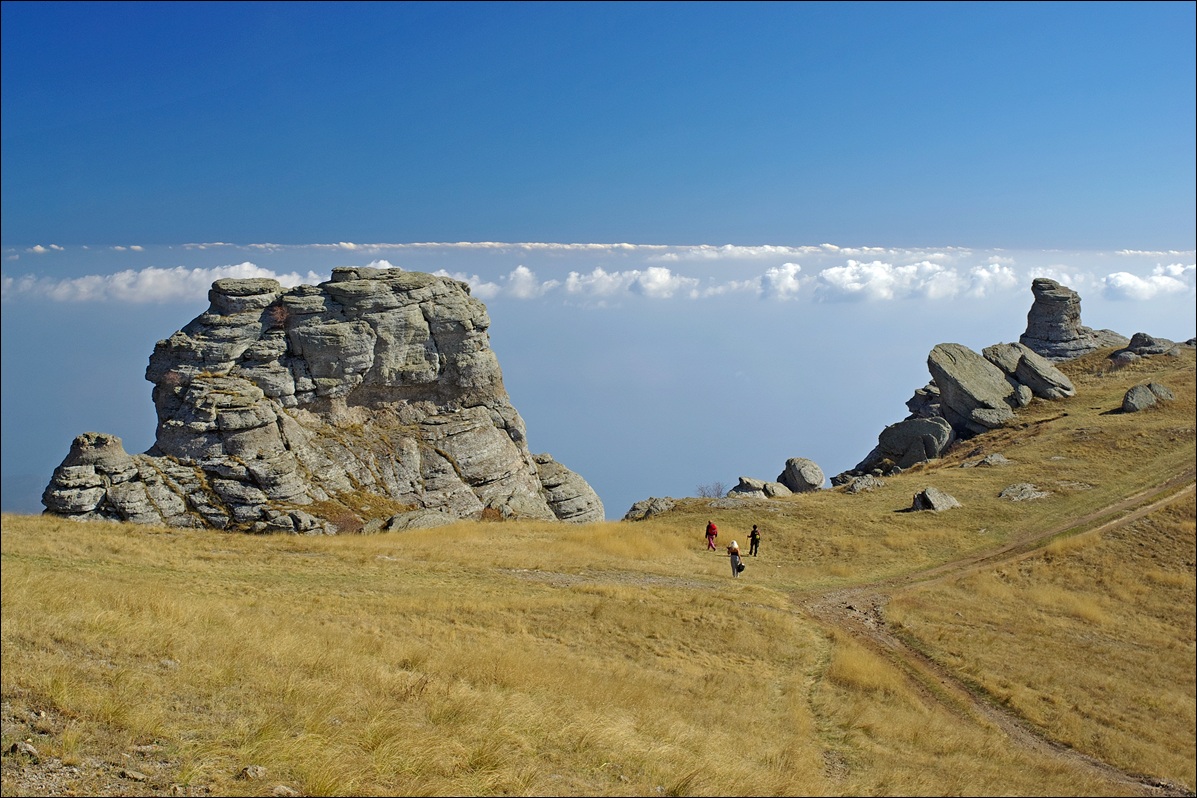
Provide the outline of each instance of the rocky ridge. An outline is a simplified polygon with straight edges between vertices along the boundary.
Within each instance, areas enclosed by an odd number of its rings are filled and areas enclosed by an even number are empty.
[[[584,479],[546,454],[532,454],[527,448],[525,424],[506,394],[498,361],[488,342],[489,315],[464,282],[422,273],[364,267],[335,269],[329,282],[286,289],[273,279],[223,279],[212,284],[209,309],[154,348],[147,370],[158,420],[155,445],[143,454],[130,455],[116,436],[90,432],[78,436],[42,495],[46,512],[78,519],[107,519],[260,532],[323,534],[363,530],[369,518],[390,517],[387,528],[408,528],[468,519],[512,517],[580,522],[604,520],[602,501]]]
[[[877,446],[852,469],[832,477],[832,486],[848,484],[866,475],[876,477],[896,473],[918,463],[938,458],[954,443],[1003,426],[1014,418],[1014,411],[1034,400],[1055,401],[1076,395],[1075,386],[1054,364],[1104,348],[1121,347],[1110,355],[1111,368],[1117,368],[1140,357],[1178,352],[1179,344],[1138,332],[1130,339],[1110,330],[1094,330],[1080,324],[1080,299],[1076,292],[1048,278],[1032,280],[1033,301],[1026,330],[1017,343],[999,343],[985,348],[979,354],[958,343],[940,343],[931,350],[926,361],[932,379],[905,403],[910,414],[906,419],[886,427],[879,435]]]
[[[832,487],[847,486],[848,493],[875,489],[883,477],[939,457],[957,442],[1005,425],[1014,419],[1014,411],[1036,400],[1055,401],[1076,395],[1074,384],[1054,365],[1103,348],[1121,347],[1110,355],[1110,368],[1119,368],[1141,357],[1179,352],[1179,346],[1194,346],[1194,339],[1181,344],[1137,332],[1130,340],[1112,330],[1094,330],[1081,324],[1079,294],[1047,278],[1032,280],[1033,305],[1028,313],[1027,327],[1017,343],[998,343],[976,352],[958,343],[940,343],[931,350],[926,361],[932,379],[906,402],[908,417],[881,430],[877,444],[854,468],[831,477]],[[807,458],[793,457],[775,482],[742,475],[726,497],[744,499],[765,499],[822,489],[823,471]],[[1161,386],[1141,386],[1126,399],[1126,410],[1135,410],[1169,398]],[[634,504],[623,520],[640,520],[669,509],[672,499],[656,497]],[[915,501],[912,509],[943,509],[951,498],[934,496]]]

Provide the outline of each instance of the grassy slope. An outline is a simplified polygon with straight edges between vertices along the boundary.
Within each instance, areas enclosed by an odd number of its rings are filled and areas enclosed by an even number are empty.
[[[845,637],[796,613],[790,595],[906,574],[1000,545],[1029,531],[1058,527],[1194,467],[1194,356],[1187,352],[1103,375],[1100,356],[1067,364],[1079,397],[1024,408],[1013,427],[972,440],[940,461],[889,479],[884,489],[852,496],[838,490],[720,509],[692,498],[667,515],[642,522],[585,525],[462,523],[436,530],[338,538],[258,537],[6,515],[3,519],[2,678],[6,753],[18,732],[8,719],[39,711],[32,738],[43,755],[81,768],[70,789],[87,794],[114,780],[130,795],[209,786],[217,794],[268,794],[279,783],[308,794],[803,794],[1117,794],[1123,790],[921,698],[901,673]],[[1195,553],[1192,500],[1132,524],[1096,533],[1079,529],[1013,562],[899,592],[885,612],[906,639],[1055,738],[1131,771],[1194,786]],[[760,556],[733,582],[725,556],[704,551],[702,530],[708,517],[744,546],[751,523],[765,531]],[[1156,411],[1114,414],[1127,387],[1150,378],[1168,385],[1179,398]],[[913,493],[929,484],[946,490],[965,506],[945,513],[904,513]],[[1004,486],[1030,482],[1052,495],[1026,503],[997,498]],[[1012,463],[1001,468],[959,468],[989,451],[1003,453]],[[20,760],[5,753],[3,794],[14,794]],[[113,773],[130,764],[151,777],[147,783],[122,782]],[[234,774],[252,763],[268,768],[265,780],[237,781]]]

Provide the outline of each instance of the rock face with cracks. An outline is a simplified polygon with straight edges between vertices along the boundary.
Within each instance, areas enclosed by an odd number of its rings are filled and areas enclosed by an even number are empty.
[[[93,433],[79,435],[42,496],[48,513],[83,519],[107,519],[260,532],[334,534],[378,527],[378,517],[403,516],[403,527],[465,519],[512,517],[577,522],[604,520],[603,504],[584,479],[547,455],[529,452],[524,422],[509,400],[488,334],[490,321],[483,303],[470,296],[467,284],[443,277],[394,269],[339,268],[328,282],[285,289],[273,279],[223,279],[212,284],[209,309],[155,348],[147,369],[158,419],[155,445],[143,454],[129,455],[115,436]]]

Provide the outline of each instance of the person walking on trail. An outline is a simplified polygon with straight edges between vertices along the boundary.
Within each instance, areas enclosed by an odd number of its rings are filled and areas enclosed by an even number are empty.
[[[733,541],[727,548],[732,570],[732,574],[734,578],[738,578],[742,569],[740,552],[737,541]]]
[[[758,556],[759,545],[761,537],[761,534],[756,524],[754,524],[750,533],[749,539],[750,543],[750,555],[754,557]]]
[[[707,550],[717,551],[717,547],[715,545],[715,540],[718,534],[716,525],[710,519],[707,524],[705,533],[707,544]]]

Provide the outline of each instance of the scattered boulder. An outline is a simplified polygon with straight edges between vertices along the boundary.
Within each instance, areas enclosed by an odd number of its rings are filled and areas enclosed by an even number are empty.
[[[863,475],[854,477],[847,481],[845,491],[846,493],[855,494],[863,492],[869,492],[882,487],[886,484],[884,480],[871,475]]]
[[[628,521],[638,521],[647,519],[655,515],[667,513],[676,507],[676,503],[673,499],[665,497],[651,497],[634,503],[621,520]]]
[[[1050,492],[1039,490],[1035,485],[1028,483],[1018,483],[1007,487],[1000,492],[999,498],[1011,501],[1024,501],[1044,498],[1050,496]]]
[[[976,461],[969,461],[961,464],[961,468],[1004,466],[1010,464],[1010,460],[1000,453],[991,453]]]
[[[905,470],[918,463],[937,458],[956,440],[955,433],[948,421],[942,417],[908,419],[888,426],[880,433],[877,444],[872,454],[873,460],[868,459],[857,465],[856,470],[867,473],[884,462],[892,464],[886,471],[893,472],[893,466]]]
[[[751,477],[741,476],[737,485],[726,494],[728,498],[743,497],[770,498],[792,495],[793,491],[780,482],[769,482]]]
[[[1062,361],[1076,358],[1101,348],[1127,345],[1128,339],[1112,330],[1094,330],[1081,324],[1080,297],[1076,292],[1048,278],[1035,278],[1032,282],[1033,303],[1027,317],[1028,322],[1026,330],[1020,337],[1019,342],[1051,361]]]
[[[1170,355],[1179,355],[1179,345],[1172,341],[1164,338],[1156,338],[1145,333],[1137,332],[1131,338],[1125,350],[1143,357],[1165,354]]]
[[[958,500],[940,489],[933,487],[928,487],[914,494],[910,511],[931,511],[938,512],[962,506]]]
[[[604,520],[602,502],[582,478],[548,456],[529,453],[524,422],[510,402],[488,334],[490,322],[486,309],[463,282],[423,273],[363,267],[334,269],[329,282],[286,289],[272,279],[221,279],[211,285],[208,310],[156,346],[147,369],[158,419],[156,442],[145,454],[129,455],[117,437],[93,432],[78,436],[42,496],[48,513],[84,520],[105,519],[258,532],[324,534],[356,530],[372,519],[356,497],[369,494],[391,504],[455,518],[510,517],[578,522]]]
[[[811,460],[804,458],[790,458],[786,461],[784,470],[778,477],[776,481],[793,493],[804,493],[822,489],[826,478],[821,468]]]
[[[1123,349],[1115,352],[1110,355],[1108,359],[1111,369],[1116,370],[1132,365],[1142,359],[1141,356],[1127,349]]]
[[[1141,411],[1157,405],[1160,401],[1172,401],[1175,397],[1172,391],[1162,384],[1151,382],[1134,386],[1128,390],[1124,396],[1121,407],[1122,411],[1127,413]]]
[[[773,498],[788,496],[793,495],[793,491],[781,483],[776,481],[764,482],[763,491],[766,497]]]
[[[764,498],[764,481],[759,479],[743,476],[738,479],[738,484],[728,491],[727,497],[744,496],[753,496]]]

